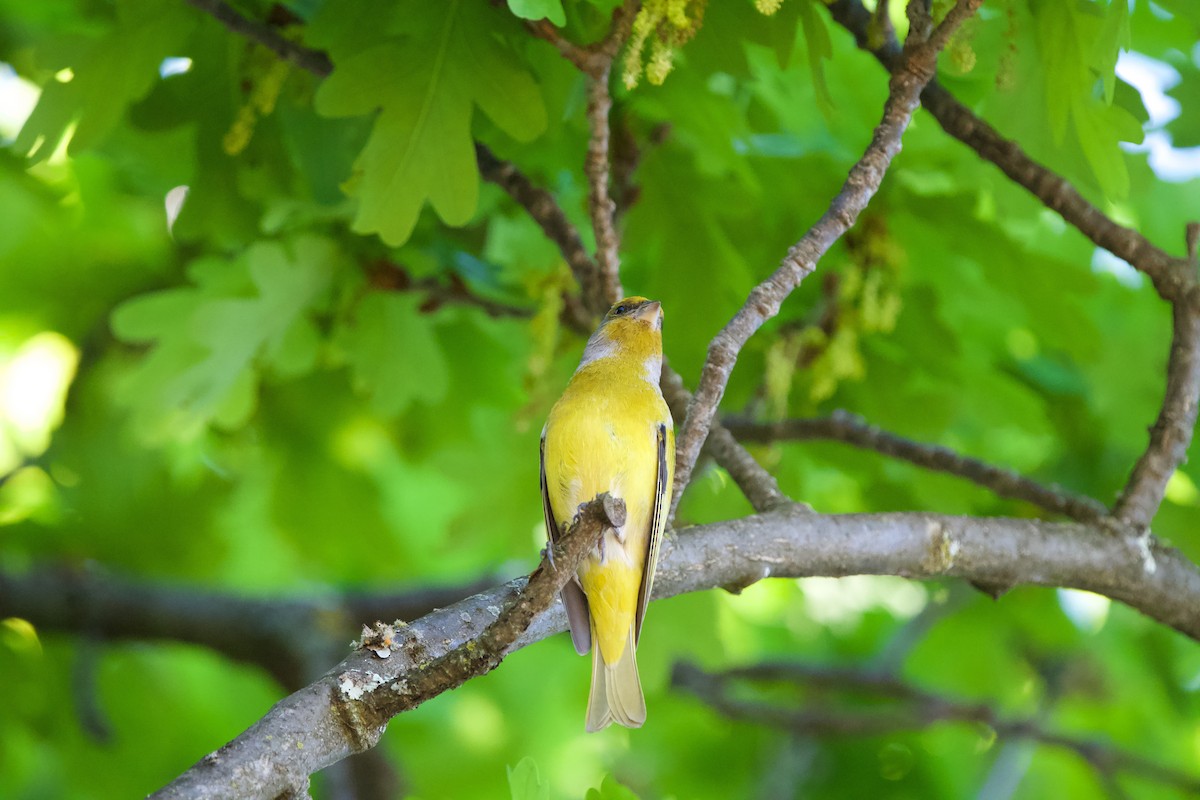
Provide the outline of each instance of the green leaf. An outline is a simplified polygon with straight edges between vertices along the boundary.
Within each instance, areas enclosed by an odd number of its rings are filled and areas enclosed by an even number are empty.
[[[1061,143],[1067,131],[1071,110],[1078,97],[1086,91],[1087,77],[1073,3],[1044,3],[1037,17],[1038,25],[1039,48],[1043,66],[1042,73],[1046,91],[1046,105],[1054,141]]]
[[[1180,82],[1165,93],[1180,103],[1180,114],[1165,126],[1171,137],[1173,146],[1180,148],[1200,147],[1200,71],[1193,69],[1182,69]]]
[[[1140,140],[1142,133],[1141,125],[1125,109],[1115,106],[1104,106],[1085,97],[1076,97],[1072,109],[1079,144],[1101,187],[1107,196],[1114,199],[1121,199],[1127,196],[1129,189],[1129,176],[1123,155],[1118,146],[1118,141],[1126,137]]]
[[[45,160],[54,152],[74,121],[78,121],[71,139],[70,152],[76,153],[94,145],[110,133],[131,103],[147,94],[155,81],[159,80],[158,67],[166,56],[175,55],[197,20],[195,11],[171,0],[121,0],[116,5],[116,23],[113,29],[69,62],[73,74],[68,83],[50,83],[18,136],[14,147],[37,161]]]
[[[526,756],[514,767],[507,767],[508,781],[512,800],[550,800],[550,785],[541,780],[536,762],[532,757]]]
[[[566,23],[565,15],[561,0],[508,0],[508,5],[513,14],[523,19],[536,20],[547,18],[554,26],[563,27]]]
[[[448,384],[448,371],[443,354],[433,333],[432,318],[419,311],[421,300],[417,295],[375,292],[362,298],[341,338],[341,342],[353,371],[356,388],[369,394],[372,407],[382,415],[396,415],[414,401],[437,403],[444,397]]]
[[[606,775],[603,780],[599,789],[593,788],[589,789],[586,796],[586,800],[639,800],[637,795],[631,790],[618,782],[610,775]]]
[[[825,25],[823,15],[818,14],[814,7],[815,0],[798,0],[797,4],[800,10],[800,17],[806,42],[808,59],[813,78],[813,82],[818,108],[827,119],[832,113],[834,104],[824,75],[824,62],[832,57],[832,46],[828,31]]]
[[[378,113],[369,139],[356,163],[356,172],[345,188],[360,200],[353,227],[361,233],[378,233],[385,242],[397,246],[409,239],[422,206],[428,201],[445,223],[457,226],[468,222],[476,208],[479,180],[471,131],[473,108],[478,105],[502,130],[520,141],[530,141],[545,129],[546,117],[541,95],[531,76],[519,66],[493,35],[489,10],[455,0],[432,12],[422,3],[409,2],[401,16],[407,24],[403,36],[394,36],[367,47],[334,36],[330,52],[337,68],[316,93],[316,108],[326,117]]]
[[[129,403],[150,418],[161,419],[181,414],[193,423],[215,422],[223,427],[236,427],[246,421],[254,408],[259,368],[269,367],[288,377],[313,368],[319,338],[306,314],[325,292],[338,258],[330,242],[313,236],[300,236],[288,247],[278,242],[255,242],[237,261],[199,260],[189,274],[197,285],[135,297],[117,307],[112,316],[112,328],[117,337],[134,343],[153,343],[152,351],[129,378]]]
[[[1117,80],[1115,70],[1120,50],[1130,48],[1130,32],[1128,3],[1120,0],[1114,0],[1110,4],[1104,19],[1100,34],[1094,41],[1092,60],[1102,80],[1104,89],[1104,103],[1112,104]]]

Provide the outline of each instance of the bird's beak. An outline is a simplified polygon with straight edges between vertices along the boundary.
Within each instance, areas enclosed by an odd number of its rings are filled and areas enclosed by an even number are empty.
[[[653,301],[639,308],[633,315],[634,318],[654,324],[662,318],[660,301]]]

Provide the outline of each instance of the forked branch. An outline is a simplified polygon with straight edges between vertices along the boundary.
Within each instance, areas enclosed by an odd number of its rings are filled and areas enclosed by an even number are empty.
[[[928,38],[922,35],[928,29],[921,0],[914,0],[908,5],[912,22],[901,65],[892,73],[889,95],[880,122],[865,153],[851,169],[843,187],[819,221],[790,249],[775,273],[754,288],[743,306],[711,342],[700,380],[678,439],[676,480],[672,505],[672,515],[688,482],[742,347],[766,321],[777,314],[784,300],[814,270],[821,257],[850,228],[876,192],[894,156],[899,152],[902,136],[916,108],[921,90],[933,78],[940,49],[958,26],[976,10],[982,0],[959,0]]]
[[[965,456],[949,448],[917,442],[880,429],[856,415],[838,410],[826,417],[794,419],[771,423],[757,423],[744,420],[726,418],[723,425],[740,441],[765,443],[783,441],[828,440],[839,441],[901,459],[925,468],[961,477],[989,489],[1001,497],[1029,502],[1052,512],[1085,522],[1094,522],[1104,518],[1109,511],[1102,503],[1090,497],[1074,494],[1056,486],[1046,486],[1016,472]]]
[[[1134,467],[1112,515],[1118,522],[1145,534],[1162,501],[1168,481],[1185,458],[1194,433],[1200,401],[1200,276],[1195,255],[1196,227],[1188,225],[1188,258],[1173,257],[1133,229],[1118,224],[1088,201],[1069,181],[1028,156],[1017,144],[1002,137],[994,128],[971,112],[934,80],[922,91],[921,102],[947,133],[962,141],[1053,210],[1095,244],[1117,256],[1148,276],[1160,296],[1172,303],[1173,331],[1163,403],[1151,431],[1148,446]],[[871,29],[872,16],[858,0],[836,0],[828,6],[834,19],[854,35],[859,47],[870,52],[893,74],[902,67],[903,52],[889,30],[873,40]]]

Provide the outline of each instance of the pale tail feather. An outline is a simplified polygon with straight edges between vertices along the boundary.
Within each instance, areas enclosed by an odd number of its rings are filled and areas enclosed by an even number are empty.
[[[604,664],[599,645],[593,648],[593,672],[587,712],[586,731],[591,732],[598,731],[615,722],[629,728],[640,728],[646,720],[646,708],[637,667],[633,629],[632,625],[623,655],[615,665]]]

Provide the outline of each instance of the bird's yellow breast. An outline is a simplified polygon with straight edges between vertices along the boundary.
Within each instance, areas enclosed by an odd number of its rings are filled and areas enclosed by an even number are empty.
[[[545,468],[550,505],[560,528],[571,522],[579,505],[606,491],[626,502],[627,519],[619,540],[616,534],[606,533],[597,552],[585,559],[578,572],[589,602],[596,640],[607,663],[615,663],[625,646],[634,617],[648,548],[657,477],[657,429],[662,423],[671,428],[671,416],[658,390],[640,363],[613,355],[579,369],[548,417],[545,441]]]

